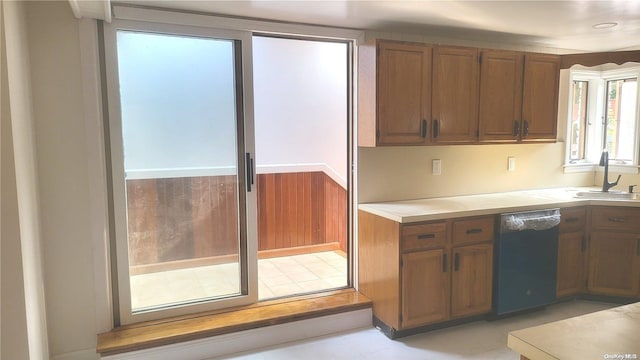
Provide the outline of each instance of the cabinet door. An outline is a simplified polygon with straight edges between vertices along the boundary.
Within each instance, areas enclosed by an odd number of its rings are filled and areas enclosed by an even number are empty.
[[[479,141],[515,142],[519,140],[521,130],[522,98],[523,54],[518,52],[493,50],[482,50],[480,57],[479,121]]]
[[[448,320],[449,302],[449,264],[446,250],[441,249],[403,254],[402,259],[402,295],[401,328],[407,328]]]
[[[584,291],[585,283],[586,238],[583,232],[573,232],[571,233],[560,233],[558,241],[557,284],[556,296],[559,297],[576,294]]]
[[[478,108],[477,104],[478,98],[478,52],[476,48],[443,47],[435,47],[434,52],[432,100],[432,110],[431,142],[436,143],[474,143],[477,139],[478,120],[477,115]]]
[[[489,312],[492,306],[492,288],[493,248],[492,244],[479,244],[477,245],[465,246],[453,249],[453,264],[451,298],[451,309],[452,317],[457,317],[474,315]]]
[[[588,291],[594,293],[615,296],[635,296],[639,295],[640,279],[640,235],[632,233],[598,232],[593,232],[591,236],[590,247]]]
[[[541,54],[526,54],[525,57],[523,87],[522,132],[522,141],[547,140],[555,140],[557,132],[557,117],[559,82],[559,73],[560,57],[555,55]]]
[[[426,143],[428,138],[426,131],[431,112],[431,83],[432,49],[428,46],[400,43],[380,42],[379,47],[379,65],[377,90],[378,94],[377,117],[377,145],[418,145]]]

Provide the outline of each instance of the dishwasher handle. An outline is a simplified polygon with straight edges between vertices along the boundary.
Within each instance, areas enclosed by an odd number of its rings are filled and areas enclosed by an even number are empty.
[[[559,209],[549,209],[551,210],[534,211],[517,213],[501,214],[501,227],[500,229],[501,233],[505,233],[517,231],[532,230],[540,231],[550,229],[559,225],[561,220]]]

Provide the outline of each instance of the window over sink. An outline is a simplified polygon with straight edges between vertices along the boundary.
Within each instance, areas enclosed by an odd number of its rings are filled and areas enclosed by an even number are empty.
[[[580,171],[591,171],[597,166],[602,149],[607,149],[610,157],[610,165],[618,172],[638,172],[639,155],[639,116],[637,83],[640,76],[640,65],[634,64],[614,68],[603,66],[595,68],[571,68],[570,73],[565,168],[565,172]]]

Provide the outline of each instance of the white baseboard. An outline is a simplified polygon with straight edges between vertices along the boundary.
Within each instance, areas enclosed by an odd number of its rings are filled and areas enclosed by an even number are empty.
[[[372,312],[370,308],[355,311],[298,321],[254,329],[208,338],[131,352],[104,357],[100,359],[107,360],[205,360],[240,352],[248,351],[289,342],[351,330],[372,327]],[[75,358],[64,358],[64,360],[75,360]]]
[[[97,354],[96,349],[89,349],[53,356],[50,360],[99,360],[100,358],[99,354]]]

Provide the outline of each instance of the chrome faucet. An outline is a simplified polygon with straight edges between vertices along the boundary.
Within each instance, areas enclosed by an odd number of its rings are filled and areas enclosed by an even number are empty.
[[[615,182],[609,183],[608,180],[608,173],[609,159],[608,150],[604,149],[601,155],[599,166],[604,166],[604,175],[602,188],[602,192],[608,192],[610,188],[611,188],[617,185],[621,177],[619,174]]]

